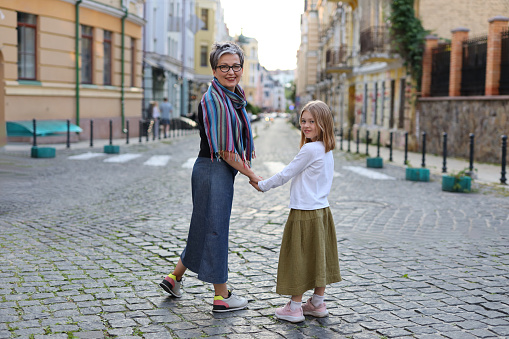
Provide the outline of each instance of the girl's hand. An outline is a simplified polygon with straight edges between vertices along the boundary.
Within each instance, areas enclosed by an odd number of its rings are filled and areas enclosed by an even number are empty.
[[[253,177],[249,177],[250,181],[250,183],[252,182],[257,184],[258,182],[263,180],[263,178],[259,176],[255,175],[251,176]]]

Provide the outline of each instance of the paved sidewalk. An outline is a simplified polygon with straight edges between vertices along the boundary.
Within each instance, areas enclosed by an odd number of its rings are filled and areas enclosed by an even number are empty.
[[[501,172],[501,164],[497,164],[475,163],[475,157],[473,165],[475,174],[474,178],[477,182],[487,184],[500,184]],[[468,172],[470,164],[468,159],[448,157],[446,161],[447,174],[456,173],[466,169]],[[430,169],[430,172],[437,175],[442,175],[443,161],[443,157],[427,153],[425,155],[425,162],[426,168]],[[421,167],[422,161],[422,153],[414,152],[407,152],[407,158],[411,166],[416,167]],[[393,149],[392,156],[392,164],[400,166],[404,166],[404,150]],[[380,157],[384,158],[384,163],[389,163],[390,155],[390,149],[387,147],[380,147]],[[377,156],[377,145],[369,145],[369,152],[371,158]],[[366,155],[366,145],[363,143],[359,143],[359,154]],[[350,146],[351,153],[356,154],[357,148],[355,141],[351,141]],[[343,143],[343,151],[347,153],[348,145],[346,139]],[[509,172],[505,175],[509,180]],[[338,139],[338,148],[339,146],[339,137]],[[504,187],[509,188],[506,184]],[[508,166],[506,171],[509,171]]]

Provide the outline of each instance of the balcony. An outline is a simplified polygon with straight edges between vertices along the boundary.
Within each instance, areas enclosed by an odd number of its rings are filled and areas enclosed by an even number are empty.
[[[361,63],[374,62],[380,61],[381,62],[388,62],[397,59],[397,55],[391,42],[390,32],[388,26],[372,26],[360,32],[360,52],[361,54],[360,59]]]
[[[326,73],[350,73],[353,67],[349,63],[350,58],[351,60],[352,54],[352,49],[344,45],[339,47],[328,49],[326,52],[326,56],[325,60],[326,64]]]
[[[357,8],[358,4],[358,0],[329,0],[329,2],[342,2],[348,4],[355,10]]]

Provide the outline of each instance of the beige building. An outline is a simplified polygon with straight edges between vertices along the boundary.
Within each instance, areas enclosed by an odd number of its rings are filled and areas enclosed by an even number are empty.
[[[141,79],[143,8],[143,0],[125,0],[121,1],[105,0],[43,0],[0,0],[0,147],[7,142],[6,123],[32,120],[63,121],[68,120],[84,129],[80,135],[73,135],[73,140],[89,138],[90,121],[94,120],[94,137],[106,139],[109,135],[109,121],[113,120],[113,137],[122,136],[127,120],[131,120],[131,135],[138,135],[137,123],[141,115],[141,102],[142,98]],[[39,143],[45,141],[38,138]],[[20,138],[12,137],[14,141]]]
[[[262,102],[259,101],[260,72],[260,66],[258,56],[258,42],[255,38],[247,37],[241,34],[240,36],[235,36],[234,41],[242,47],[245,55],[242,79],[240,83],[245,93],[248,102],[256,106],[262,107]]]

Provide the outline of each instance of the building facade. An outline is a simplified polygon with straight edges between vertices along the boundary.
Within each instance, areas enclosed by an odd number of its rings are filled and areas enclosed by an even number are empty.
[[[26,0],[22,1],[0,0],[0,146],[5,145],[8,137],[6,122],[30,121],[34,119],[51,121],[66,120],[81,127],[84,132],[73,136],[73,140],[89,139],[90,121],[94,120],[94,136],[106,138],[109,134],[109,120],[113,122],[113,137],[119,137],[125,132],[127,119],[139,120],[142,96],[141,79],[143,8],[143,0],[110,1],[70,0]],[[15,140],[27,140],[19,137],[11,137]]]

